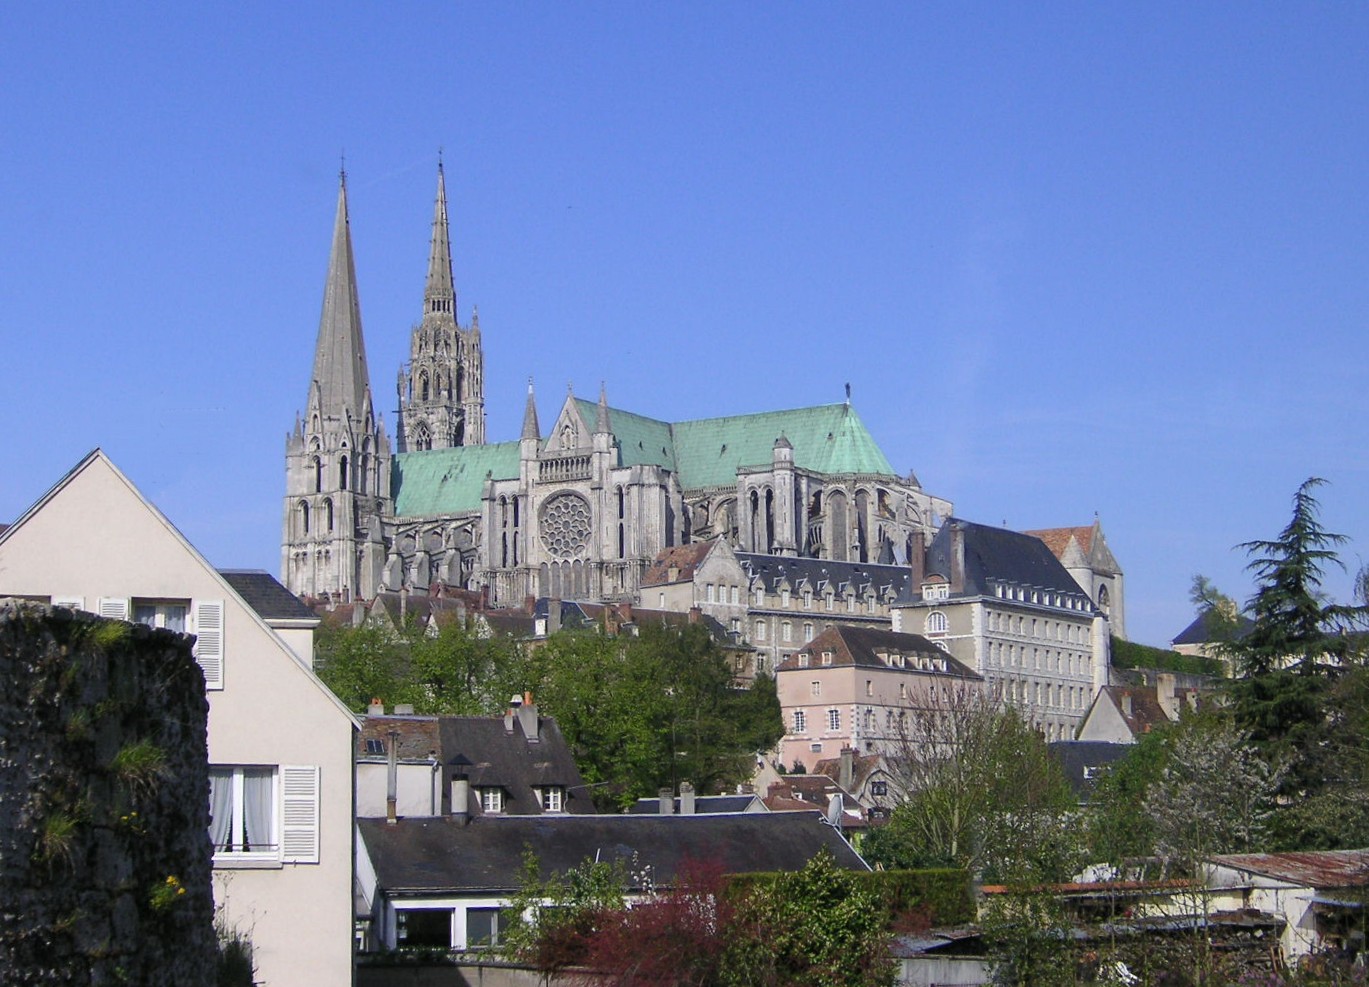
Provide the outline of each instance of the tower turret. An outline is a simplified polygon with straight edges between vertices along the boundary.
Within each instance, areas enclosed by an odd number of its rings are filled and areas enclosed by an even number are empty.
[[[451,257],[450,234],[444,171],[440,159],[422,317],[412,331],[410,361],[401,369],[399,451],[406,452],[480,444],[485,442],[483,392],[483,362],[477,314],[466,328],[459,324]]]
[[[306,412],[286,441],[286,491],[282,544],[282,582],[301,596],[345,600],[374,593],[377,575],[362,563],[358,545],[365,542],[389,503],[390,445],[372,403],[361,320],[344,174],[340,175],[337,209],[312,374],[306,399]]]

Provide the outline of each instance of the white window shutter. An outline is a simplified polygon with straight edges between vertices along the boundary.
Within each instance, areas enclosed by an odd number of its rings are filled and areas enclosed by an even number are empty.
[[[224,601],[195,601],[193,605],[195,625],[194,631],[197,637],[194,649],[195,658],[202,668],[207,689],[223,689],[224,631]]]
[[[128,621],[130,608],[128,598],[100,598],[98,604],[98,615],[107,619]]]
[[[283,861],[297,863],[319,863],[320,771],[318,766],[286,766],[281,767],[282,787],[281,843]]]
[[[84,598],[79,596],[54,596],[50,599],[53,607],[63,607],[75,610],[84,610]]]

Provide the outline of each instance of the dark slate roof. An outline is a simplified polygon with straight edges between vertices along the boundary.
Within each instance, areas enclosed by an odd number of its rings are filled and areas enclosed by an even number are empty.
[[[504,813],[519,815],[541,814],[543,810],[534,787],[560,786],[565,788],[564,812],[575,814],[595,813],[593,802],[555,719],[539,716],[538,741],[529,742],[516,715],[507,730],[505,717],[423,716],[367,716],[357,743],[358,758],[384,759],[385,754],[371,750],[367,740],[379,740],[384,749],[391,731],[400,732],[399,757],[421,759],[434,754],[444,767],[443,799],[450,798],[450,776],[464,771],[471,785],[470,813],[481,813],[478,787],[498,787],[504,790]]]
[[[1090,613],[1093,608],[1087,596],[1044,542],[1036,536],[952,518],[939,529],[927,553],[925,572],[951,578],[953,573],[954,547],[957,534],[964,537],[964,590],[956,595],[972,596],[993,595],[995,583],[1071,595],[1080,599]],[[920,595],[921,587],[913,590]]]
[[[917,675],[937,675],[976,680],[983,677],[960,662],[936,644],[923,636],[864,626],[837,625],[823,631],[803,648],[784,659],[777,667],[777,672],[801,671],[810,672],[819,667],[811,661],[811,657],[826,650],[833,651],[831,666],[861,666],[895,670]],[[931,660],[923,663],[931,667],[919,667],[915,661],[899,666],[889,664],[881,655],[894,655],[909,659],[920,656]],[[809,655],[810,663],[806,667],[800,664],[800,655]]]
[[[1211,610],[1206,610],[1200,614],[1177,636],[1172,641],[1172,645],[1198,645],[1212,643],[1223,639],[1223,628],[1217,627],[1216,614]],[[1234,627],[1230,628],[1227,639],[1234,641],[1240,640],[1250,633],[1254,626],[1254,621],[1243,615],[1238,615]]]
[[[736,795],[696,796],[695,803],[695,814],[740,813],[747,811],[758,798],[753,794],[740,794]],[[640,798],[626,809],[629,814],[660,814],[660,798]],[[673,801],[675,814],[680,813],[680,800],[677,796]]]
[[[312,609],[287,589],[269,573],[259,570],[220,569],[219,573],[248,605],[264,620],[303,620],[318,621],[318,617]]]
[[[542,880],[591,860],[624,861],[635,874],[647,870],[657,886],[670,885],[683,860],[718,861],[726,873],[798,870],[825,848],[843,869],[869,870],[844,839],[815,813],[753,813],[681,816],[637,815],[478,817],[465,824],[451,816],[401,820],[392,825],[381,819],[362,819],[357,822],[381,888],[388,894],[405,893],[512,891],[518,887],[525,849],[530,848],[538,859]]]
[[[871,588],[880,595],[891,594],[896,598],[908,592],[911,572],[906,566],[888,565],[752,553],[737,553],[738,561],[751,576],[763,582],[768,592],[777,593],[785,580],[793,592],[801,592],[800,587],[806,584],[816,596],[821,596],[829,586],[838,597],[844,597],[848,587],[860,598]]]
[[[1098,779],[1098,769],[1119,760],[1135,749],[1134,745],[1099,741],[1057,741],[1048,744],[1048,750],[1061,766],[1075,794],[1083,802],[1089,798]]]

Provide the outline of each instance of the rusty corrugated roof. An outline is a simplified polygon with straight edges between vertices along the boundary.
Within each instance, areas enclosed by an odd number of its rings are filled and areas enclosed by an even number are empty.
[[[1242,870],[1305,887],[1320,888],[1369,887],[1369,849],[1218,855],[1210,859],[1221,866]]]

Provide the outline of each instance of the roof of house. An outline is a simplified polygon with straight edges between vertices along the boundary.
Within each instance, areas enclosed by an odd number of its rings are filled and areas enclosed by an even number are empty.
[[[953,573],[956,537],[964,537],[964,587],[957,595],[974,596],[993,595],[995,584],[1019,586],[1068,595],[1079,599],[1089,613],[1093,604],[1047,545],[1037,536],[953,518],[941,526],[928,549],[925,572],[951,578]]]
[[[805,586],[818,596],[830,589],[836,596],[844,596],[848,589],[860,598],[870,591],[896,599],[908,591],[912,571],[906,566],[851,562],[801,557],[738,552],[738,561],[751,577],[759,581],[770,594],[778,593],[785,582],[795,593]]]
[[[665,549],[652,561],[643,575],[641,585],[645,587],[692,580],[697,566],[701,564],[716,543],[713,539]],[[676,570],[672,578],[671,569]]]
[[[555,719],[538,716],[537,740],[530,742],[523,732],[521,717],[421,716],[366,716],[357,745],[358,760],[384,760],[388,754],[389,733],[399,732],[398,754],[401,759],[437,758],[444,772],[444,795],[448,798],[450,777],[464,772],[473,791],[469,812],[481,812],[475,789],[490,787],[503,789],[503,812],[507,814],[539,814],[544,811],[536,788],[556,786],[565,789],[564,812],[575,814],[595,813],[593,802]]]
[[[1222,866],[1246,871],[1304,887],[1323,888],[1363,887],[1369,884],[1369,849],[1314,851],[1275,853],[1229,854],[1210,857],[1212,862]]]
[[[685,490],[735,485],[738,469],[772,465],[775,442],[783,436],[792,446],[795,467],[825,474],[897,475],[855,411],[847,403],[671,423],[612,408],[607,411],[622,465],[658,465],[674,473]],[[521,455],[518,441],[396,454],[391,481],[397,517],[409,517],[458,514],[479,510],[485,479],[516,479]],[[575,398],[576,411],[587,424],[597,421],[597,402]]]
[[[381,887],[387,893],[467,893],[489,891],[513,892],[518,887],[526,849],[537,858],[542,880],[590,861],[624,861],[635,876],[648,871],[656,887],[670,885],[684,860],[717,861],[727,873],[799,870],[824,848],[844,869],[869,870],[845,840],[815,813],[749,813],[706,815],[488,816],[473,818],[467,824],[452,816],[400,820],[392,825],[381,819],[359,819],[358,826]]]
[[[1098,769],[1118,761],[1135,748],[1131,744],[1097,741],[1056,741],[1048,744],[1048,750],[1061,766],[1076,796],[1086,800],[1092,792],[1098,777],[1096,773]]]
[[[319,617],[310,607],[287,589],[273,576],[263,570],[229,569],[218,569],[219,573],[248,605],[264,620],[297,620],[318,622]]]
[[[841,799],[845,827],[866,825],[864,809],[856,797],[842,787],[832,778],[824,774],[789,774],[770,784],[763,802],[771,812],[811,811],[815,808],[826,813],[831,797],[835,795]]]
[[[695,796],[695,814],[742,813],[751,808],[758,798],[755,794],[731,794],[733,795]],[[660,814],[661,798],[640,798],[626,809],[629,814]],[[673,799],[674,813],[679,815],[681,803],[678,796]]]
[[[851,750],[852,772],[851,787],[853,791],[860,791],[871,776],[882,768],[883,756],[877,753],[863,754]],[[841,768],[841,757],[819,759],[814,766],[813,773],[839,780]]]
[[[1157,726],[1168,725],[1171,721],[1157,697],[1155,689],[1143,686],[1105,686],[1096,701],[1108,701],[1114,706],[1133,735],[1138,737]],[[1126,708],[1126,701],[1130,699],[1130,713]]]
[[[931,667],[922,668],[906,665],[896,670],[913,674],[940,675],[977,681],[983,678],[923,636],[869,627],[836,625],[823,631],[802,649],[786,658],[777,666],[777,672],[796,670],[813,671],[813,666],[800,666],[800,655],[811,655],[826,649],[832,652],[831,666],[860,666],[886,669],[892,666],[880,655],[918,656],[935,660]]]
[[[1250,633],[1254,626],[1254,621],[1244,615],[1236,615],[1234,625],[1227,625],[1213,609],[1207,609],[1195,617],[1193,621],[1171,641],[1172,645],[1198,645],[1227,640],[1234,641],[1240,640]]]

